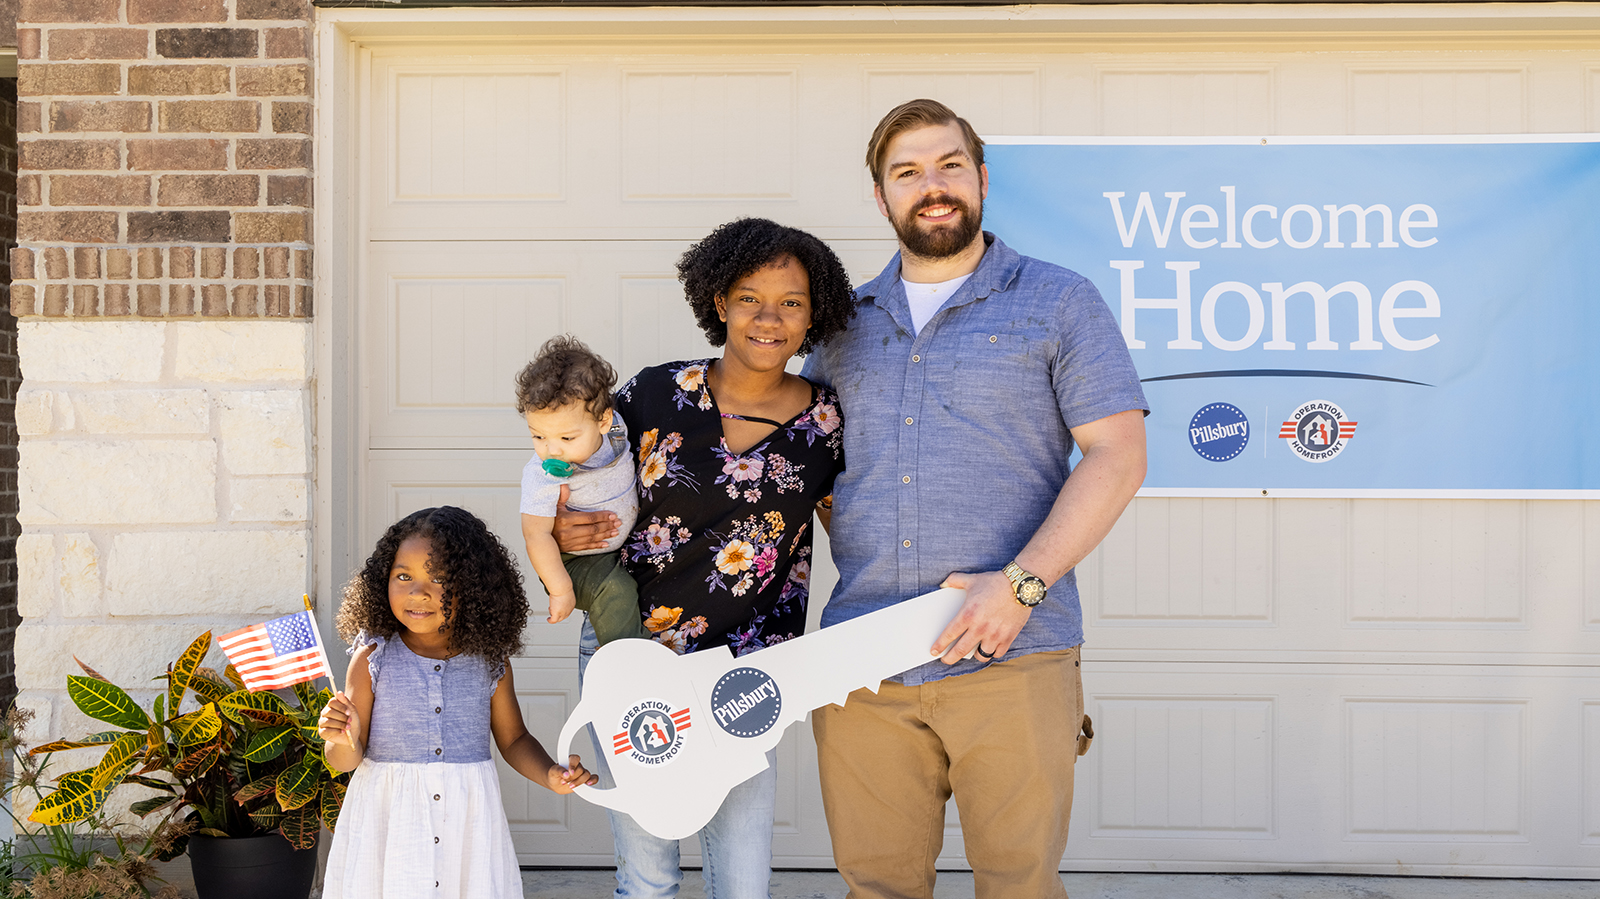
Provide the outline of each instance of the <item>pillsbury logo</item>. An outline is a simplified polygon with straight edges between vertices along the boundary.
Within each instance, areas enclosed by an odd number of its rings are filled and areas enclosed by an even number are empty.
[[[1357,422],[1349,419],[1344,410],[1336,404],[1322,400],[1313,400],[1303,404],[1296,409],[1291,419],[1283,422],[1280,431],[1280,438],[1287,440],[1291,449],[1304,460],[1315,463],[1322,463],[1335,457],[1343,450],[1355,433]]]
[[[1225,462],[1238,456],[1248,444],[1250,434],[1247,417],[1239,408],[1228,403],[1217,402],[1207,405],[1199,410],[1191,420],[1188,433],[1191,446],[1198,455],[1212,462]]]
[[[764,672],[750,667],[738,667],[724,674],[717,682],[712,691],[710,703],[712,716],[718,727],[735,737],[752,738],[769,731],[776,722],[783,705],[778,686],[772,677]]]

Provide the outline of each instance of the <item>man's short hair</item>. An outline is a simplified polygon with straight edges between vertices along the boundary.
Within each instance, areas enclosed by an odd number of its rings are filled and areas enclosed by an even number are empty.
[[[925,126],[955,123],[959,125],[966,144],[966,149],[975,166],[984,165],[983,142],[969,122],[942,103],[929,99],[918,99],[901,104],[884,116],[873,131],[866,151],[866,163],[875,185],[882,187],[884,156],[890,143],[901,133]]]

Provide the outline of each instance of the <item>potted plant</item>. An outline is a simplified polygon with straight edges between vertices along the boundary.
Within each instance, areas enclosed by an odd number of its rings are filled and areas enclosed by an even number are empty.
[[[173,858],[188,848],[200,897],[307,896],[314,874],[316,845],[322,824],[333,829],[349,777],[326,766],[316,722],[332,691],[296,684],[293,706],[274,693],[249,691],[231,664],[221,674],[201,664],[211,645],[210,631],[196,639],[159,679],[167,683],[146,711],[125,691],[79,661],[86,674],[68,677],[68,695],[85,715],[114,727],[77,740],[61,740],[32,749],[33,754],[104,745],[105,751],[97,765],[63,775],[28,818],[46,826],[82,820],[99,810],[111,789],[128,782],[156,790],[158,795],[131,803],[130,810],[139,815],[183,816],[192,826],[192,837],[177,842],[164,858]],[[281,862],[295,873],[266,874],[261,867]],[[229,871],[245,868],[242,882],[228,882]]]

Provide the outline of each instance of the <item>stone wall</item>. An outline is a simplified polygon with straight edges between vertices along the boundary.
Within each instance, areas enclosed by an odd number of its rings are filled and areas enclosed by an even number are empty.
[[[11,308],[20,319],[18,349],[23,379],[16,406],[19,440],[19,608],[16,661],[19,703],[38,712],[35,736],[76,734],[89,726],[64,696],[75,655],[117,683],[154,690],[148,679],[204,629],[219,633],[297,609],[311,579],[309,506],[312,448],[310,233],[310,10],[305,0],[21,0],[18,21],[19,236]]]

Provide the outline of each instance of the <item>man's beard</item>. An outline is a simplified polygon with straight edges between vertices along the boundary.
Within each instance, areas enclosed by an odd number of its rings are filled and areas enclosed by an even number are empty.
[[[902,217],[890,221],[904,250],[914,256],[931,259],[941,259],[956,255],[970,245],[981,231],[982,221],[981,207],[976,213],[963,201],[948,195],[922,199]],[[958,212],[957,224],[939,226],[931,229],[919,228],[917,213],[927,208],[942,205],[949,206]]]

